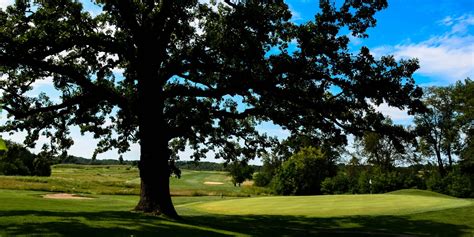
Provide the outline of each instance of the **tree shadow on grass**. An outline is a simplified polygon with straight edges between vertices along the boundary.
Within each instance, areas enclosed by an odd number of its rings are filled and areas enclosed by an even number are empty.
[[[21,210],[23,211],[0,211],[0,236],[9,235],[13,236],[24,235],[87,236],[187,236],[226,236],[239,235],[262,236],[450,236],[473,235],[472,229],[468,226],[442,223],[426,220],[413,220],[403,216],[360,216],[321,218],[311,218],[299,216],[251,215],[236,216],[226,215],[185,215],[183,221],[171,221],[164,218],[125,211],[90,212],[69,212],[35,211]],[[2,219],[7,221],[2,223]]]
[[[213,230],[208,227],[204,228],[170,220],[160,217],[144,215],[144,214],[125,211],[85,212],[66,212],[17,210],[15,211],[0,211],[0,237],[7,236],[29,235],[42,236],[79,236],[83,237],[100,236],[184,236],[228,236],[232,234],[225,231]],[[2,222],[3,217],[5,221]]]
[[[361,216],[318,218],[312,218],[300,216],[251,215],[239,216],[216,215],[214,216],[207,215],[205,216],[189,216],[185,218],[188,223],[201,226],[205,225],[212,228],[226,230],[254,236],[448,236],[452,237],[457,236],[473,236],[474,232],[470,226],[441,223],[427,220],[412,220],[407,217],[401,216]]]

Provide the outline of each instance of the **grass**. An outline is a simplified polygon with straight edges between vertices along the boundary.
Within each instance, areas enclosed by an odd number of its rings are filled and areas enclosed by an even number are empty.
[[[52,173],[51,177],[11,176],[0,176],[0,188],[9,189],[59,192],[116,195],[138,195],[140,191],[140,180],[137,167],[117,165],[56,165],[52,167]],[[250,186],[234,187],[229,177],[226,172],[210,171],[201,171],[183,170],[181,179],[171,178],[171,191],[173,196],[200,196],[219,195],[232,196],[248,196],[253,194],[268,193],[266,189]],[[224,184],[218,185],[205,185],[206,181],[221,182]]]
[[[418,190],[401,190],[387,194],[367,195],[347,195],[267,197],[189,196],[173,196],[173,202],[184,221],[173,221],[165,218],[138,213],[131,211],[138,201],[138,195],[104,195],[103,193],[121,193],[132,194],[136,191],[124,192],[119,190],[134,190],[138,188],[137,171],[125,166],[89,166],[62,165],[53,167],[53,176],[48,178],[28,177],[8,177],[0,176],[0,237],[9,236],[212,236],[392,236],[474,236],[474,200],[456,198],[431,192]],[[172,190],[181,194],[197,191],[203,194],[215,194],[227,192],[235,196],[244,195],[248,187],[240,189],[231,184],[224,172],[206,172],[184,171],[182,179],[172,181]],[[94,198],[85,200],[68,200],[46,199],[41,196],[50,192],[53,186],[55,191],[70,190]],[[223,182],[223,185],[204,185],[205,181]],[[26,189],[38,189],[34,191]]]
[[[194,207],[205,212],[218,214],[223,213],[231,215],[295,215],[309,217],[333,217],[363,215],[377,216],[384,215],[400,215],[454,208],[469,206],[473,203],[468,200],[410,195],[398,195],[377,194],[373,195],[337,195],[315,196],[275,197],[259,197],[242,200],[229,200],[199,204]]]
[[[317,208],[324,201],[328,202],[336,196],[292,197],[248,198],[238,198],[210,196],[204,197],[174,197],[174,203],[185,220],[178,222],[159,217],[135,213],[130,211],[139,199],[134,195],[89,195],[95,199],[85,200],[59,200],[42,198],[43,192],[36,191],[0,190],[0,236],[29,236],[33,235],[62,236],[272,236],[316,235],[327,236],[373,236],[396,235],[415,236],[419,235],[440,236],[472,236],[474,228],[474,208],[473,201],[469,200],[410,195],[414,198],[418,197],[425,201],[429,198],[433,199],[431,205],[445,205],[428,208],[426,205],[417,209],[410,204],[414,199],[390,199],[405,196],[403,195],[358,195],[362,198],[357,201],[350,199],[348,195],[340,195],[353,206],[348,210],[348,205],[332,205],[333,213]],[[399,207],[396,212],[375,213],[369,209],[360,210],[354,207],[364,206],[375,197],[387,197],[386,204],[390,206],[392,201],[396,201]],[[231,211],[216,213],[202,209],[202,205],[220,205],[227,202],[229,211],[234,204],[249,213],[233,215]],[[265,207],[247,206],[251,200],[261,201],[266,199],[266,203],[285,206],[288,210],[269,205]],[[304,209],[300,208],[300,197],[308,200]],[[313,214],[307,215],[306,209],[311,209]],[[454,201],[454,204],[449,204],[447,200]],[[276,207],[280,212],[272,212]]]

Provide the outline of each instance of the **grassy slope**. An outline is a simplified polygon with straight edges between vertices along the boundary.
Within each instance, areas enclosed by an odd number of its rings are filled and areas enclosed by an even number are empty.
[[[4,176],[0,176],[0,188],[9,189],[30,190],[96,194],[139,194],[139,189],[140,181],[137,168],[133,167],[116,165],[105,166],[73,165],[57,165],[52,167],[52,177]],[[181,179],[171,178],[171,189],[173,195],[219,195],[223,194],[229,196],[245,196],[260,190],[250,187],[234,187],[230,181],[226,172],[206,171],[200,171],[183,170]],[[225,183],[221,185],[207,185],[203,183],[207,181],[221,182]]]
[[[394,234],[444,236],[472,236],[474,228],[474,206],[472,201],[459,199],[431,197],[420,195],[378,195],[293,197],[252,198],[234,199],[215,197],[175,197],[174,201],[179,213],[183,215],[185,221],[175,222],[159,217],[150,216],[129,212],[137,201],[137,196],[101,195],[90,195],[97,198],[90,200],[60,200],[44,199],[40,196],[45,192],[9,190],[0,190],[0,236],[11,236],[36,234],[56,236],[207,236],[242,236],[251,235],[256,236],[281,235],[300,236],[319,234],[326,236],[336,236],[343,235],[358,236]],[[242,210],[249,210],[247,215],[214,214],[204,211],[202,206],[211,205],[220,205],[227,202],[227,209],[237,206]],[[357,209],[377,196],[386,197],[383,202],[388,206],[398,206],[398,212],[393,208],[388,213],[374,212],[368,208]],[[425,205],[418,209],[409,203],[418,199],[446,207],[462,206],[462,207],[426,212],[421,212],[431,209]],[[250,203],[263,201],[281,206],[267,205],[266,209],[254,206],[246,206]],[[318,207],[322,201],[340,211],[331,213]],[[307,199],[304,208],[298,208],[300,198]],[[313,213],[309,216],[305,214],[307,209],[312,209]],[[277,213],[272,209],[278,209],[282,213]],[[342,202],[352,202],[344,206]],[[411,196],[408,200],[403,196]],[[337,201],[330,204],[331,199]],[[440,207],[432,207],[431,211]],[[347,216],[343,213],[350,214],[355,214]]]

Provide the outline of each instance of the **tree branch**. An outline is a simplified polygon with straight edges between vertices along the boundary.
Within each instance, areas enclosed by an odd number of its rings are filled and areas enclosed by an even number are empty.
[[[128,100],[121,95],[109,89],[101,87],[100,85],[95,84],[91,81],[85,76],[79,72],[74,68],[70,66],[64,65],[56,65],[43,61],[37,60],[30,58],[22,58],[0,55],[0,65],[6,65],[13,66],[22,65],[30,67],[34,69],[46,71],[59,74],[65,76],[67,76],[71,79],[78,85],[88,91],[97,96],[101,95],[103,99],[116,104],[124,108],[128,107]]]
[[[60,109],[69,108],[75,105],[80,104],[84,102],[84,100],[91,100],[90,97],[82,96],[78,96],[65,101],[62,102],[64,103],[59,104],[31,109],[27,111],[22,111],[8,107],[3,105],[2,108],[4,109],[10,114],[14,115],[16,119],[21,119],[36,115],[40,113],[45,113],[55,111]]]

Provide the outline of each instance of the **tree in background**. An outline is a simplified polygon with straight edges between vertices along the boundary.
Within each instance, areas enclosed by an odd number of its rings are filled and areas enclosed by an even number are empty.
[[[231,177],[233,185],[241,187],[240,186],[244,181],[248,179],[252,179],[253,174],[255,170],[244,161],[234,161],[228,165],[227,169]]]
[[[119,159],[119,164],[122,165],[124,164],[124,160],[122,155],[120,155],[118,161]]]
[[[366,158],[366,162],[379,168],[383,172],[393,171],[396,165],[407,164],[417,160],[416,155],[410,153],[413,147],[412,144],[416,142],[413,136],[405,140],[399,140],[391,138],[387,135],[374,132],[367,132],[361,137],[356,139],[356,146],[359,151],[359,156]],[[392,121],[389,119],[384,122],[392,126]]]
[[[435,156],[438,166],[439,171],[442,176],[446,176],[446,167],[452,168],[453,164],[453,155],[460,152],[462,127],[466,127],[466,122],[462,111],[464,106],[460,106],[460,98],[453,86],[447,87],[433,87],[427,88],[425,93],[424,102],[428,109],[426,112],[416,115],[414,121],[416,126],[416,130],[420,137],[420,151],[426,156]],[[445,161],[447,157],[447,162]]]
[[[32,153],[26,148],[22,145],[11,141],[5,140],[6,150],[0,157],[0,175],[20,175],[24,176],[28,175],[43,176],[50,176],[51,172],[51,156],[36,155]]]
[[[215,7],[196,1],[165,1],[99,0],[95,1],[104,11],[94,16],[84,11],[81,2],[69,0],[54,1],[19,1],[0,13],[0,69],[2,96],[2,106],[10,118],[1,131],[27,131],[26,145],[33,146],[42,134],[51,140],[50,150],[55,154],[65,152],[74,142],[70,136],[70,126],[78,125],[83,133],[92,133],[99,141],[96,154],[115,148],[121,153],[126,152],[132,142],[140,143],[140,159],[141,195],[135,210],[178,217],[170,197],[169,181],[177,151],[190,147],[195,151],[193,158],[198,160],[211,150],[219,157],[230,160],[260,156],[270,144],[266,136],[257,132],[255,126],[264,121],[270,121],[294,133],[325,137],[335,144],[347,144],[346,135],[351,133],[360,135],[365,131],[377,131],[398,137],[406,135],[405,131],[382,123],[384,116],[373,108],[385,102],[390,106],[416,113],[421,107],[421,89],[416,86],[412,76],[418,65],[416,60],[396,60],[391,55],[375,59],[366,46],[355,52],[349,50],[347,29],[355,37],[367,37],[366,30],[376,24],[374,13],[387,7],[387,1],[347,1],[337,6],[329,1],[321,0],[313,21],[298,25],[290,21],[291,15],[287,5],[281,1],[245,1],[230,4],[220,3]],[[51,99],[46,92],[32,98],[28,93],[37,80],[52,80],[54,87],[61,96]],[[117,70],[122,71],[123,77],[114,74]]]
[[[42,176],[50,176],[51,174],[51,154],[47,152],[43,151],[44,152],[40,152],[33,161],[33,165],[34,169],[33,175]]]
[[[460,81],[457,82],[454,87],[454,92],[455,110],[458,115],[457,118],[457,122],[463,134],[462,136],[463,138],[459,148],[458,154],[459,154],[461,166],[461,170],[466,173],[470,174],[474,174],[474,95],[474,82],[468,77],[464,82]],[[474,179],[472,182],[474,183]]]
[[[324,153],[320,149],[312,147],[305,147],[285,161],[277,172],[273,184],[274,191],[279,194],[288,195],[304,195],[321,194],[321,182],[330,175],[329,171],[334,169],[335,164],[329,162]]]

